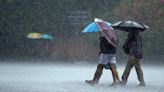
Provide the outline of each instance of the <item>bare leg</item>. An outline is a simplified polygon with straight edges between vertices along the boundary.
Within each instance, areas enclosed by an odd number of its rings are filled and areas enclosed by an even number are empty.
[[[113,83],[118,82],[120,81],[117,70],[116,69],[115,64],[109,64],[109,66],[110,66],[113,78]]]
[[[86,80],[86,83],[91,84],[95,84],[99,82],[100,77],[101,77],[104,66],[105,65],[99,64],[98,63],[97,69],[93,78],[93,80]]]

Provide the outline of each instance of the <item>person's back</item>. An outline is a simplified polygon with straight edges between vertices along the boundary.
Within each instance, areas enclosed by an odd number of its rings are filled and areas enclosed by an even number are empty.
[[[130,49],[129,55],[132,56],[132,55],[136,57],[136,58],[140,58],[141,59],[143,55],[142,54],[142,39],[140,35],[138,34],[140,33],[134,33],[136,34],[132,34],[132,35],[129,39],[131,40]]]
[[[121,83],[125,85],[126,85],[128,77],[133,66],[135,66],[136,71],[137,73],[138,79],[140,83],[139,86],[145,86],[145,84],[143,76],[143,72],[141,68],[140,61],[142,57],[142,39],[138,32],[132,32],[134,33],[130,33],[129,32],[127,41],[129,41],[128,43],[129,51],[129,55],[128,53],[129,57],[128,62],[127,61],[126,67],[122,76],[122,81]]]
[[[115,47],[108,42],[105,37],[101,36],[100,39],[100,47],[101,53],[108,54],[116,54],[116,47]]]
[[[117,70],[116,69],[116,56],[115,58],[116,51],[116,47],[112,46],[104,36],[100,36],[100,50],[101,50],[99,54],[100,56],[99,61],[96,72],[95,73],[94,78],[91,80],[86,80],[86,83],[93,85],[98,83],[99,80],[102,74],[103,68],[108,69],[110,69],[112,72],[113,80],[113,84],[112,82],[111,86],[116,85],[118,84],[120,80],[118,74]]]

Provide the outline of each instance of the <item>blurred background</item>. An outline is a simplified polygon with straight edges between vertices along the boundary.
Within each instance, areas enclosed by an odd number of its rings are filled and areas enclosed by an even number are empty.
[[[149,26],[150,28],[145,31],[140,33],[142,35],[143,39],[144,62],[148,63],[152,62],[157,63],[162,63],[164,59],[164,16],[164,0],[1,0],[0,3],[0,60],[5,62],[12,61],[22,61],[28,62],[32,61],[37,62],[76,62],[80,61],[85,62],[97,62],[99,57],[98,55],[99,51],[99,46],[98,33],[83,33],[81,32],[85,26],[94,21],[94,18],[100,18],[112,23],[122,20],[131,20],[135,21],[140,22]],[[122,46],[128,33],[117,30],[116,31],[118,35],[119,43],[118,47],[117,54],[118,61],[122,62],[127,59],[127,57],[122,50]],[[38,39],[31,39],[27,38],[27,35],[32,32],[45,33],[50,34],[53,38],[52,40]]]

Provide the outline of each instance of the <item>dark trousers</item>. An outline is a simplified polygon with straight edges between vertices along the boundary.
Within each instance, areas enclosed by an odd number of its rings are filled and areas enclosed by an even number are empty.
[[[127,63],[126,67],[123,74],[122,79],[123,81],[127,81],[127,79],[133,66],[135,66],[135,69],[137,73],[138,79],[141,83],[144,83],[143,75],[143,71],[142,71],[140,63],[140,59],[133,57],[135,56],[130,56]]]

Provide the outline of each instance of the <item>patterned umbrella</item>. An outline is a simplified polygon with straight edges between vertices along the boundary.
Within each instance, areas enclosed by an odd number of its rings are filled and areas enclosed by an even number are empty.
[[[113,28],[108,25],[105,21],[97,19],[95,19],[95,21],[99,28],[102,33],[108,41],[110,43],[114,46],[116,47],[117,45],[117,34],[116,34],[114,30],[113,32]]]

